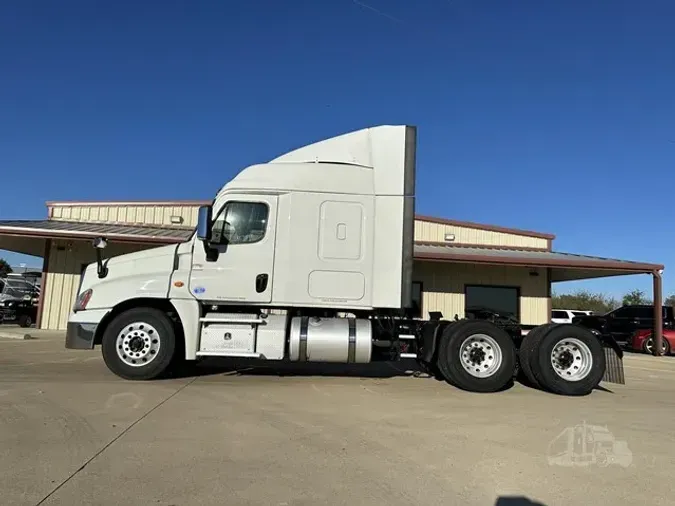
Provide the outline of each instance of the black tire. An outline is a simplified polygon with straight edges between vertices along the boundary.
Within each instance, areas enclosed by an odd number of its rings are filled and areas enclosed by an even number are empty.
[[[537,388],[541,388],[532,371],[530,361],[533,353],[537,346],[541,336],[557,325],[556,323],[550,323],[538,326],[533,329],[523,338],[518,354],[520,370],[523,372],[521,376],[523,381],[533,387]]]
[[[537,381],[541,387],[555,394],[571,396],[581,396],[590,394],[598,385],[604,376],[606,366],[604,349],[599,339],[587,329],[573,324],[559,324],[542,334],[536,339],[537,345],[530,357],[530,366]],[[551,358],[552,352],[558,346],[572,339],[579,342],[584,346],[578,347],[572,342],[568,347],[571,351],[568,355],[570,365],[559,374],[555,371]],[[566,375],[572,376],[580,366],[582,371],[585,363],[589,368],[585,376],[575,381],[568,380]],[[575,358],[582,354],[589,355],[584,358]],[[580,361],[577,367],[576,360]]]
[[[667,357],[670,353],[671,349],[669,341],[663,337],[662,338],[663,346],[662,355]],[[652,342],[652,348],[653,346],[653,336],[650,335],[649,338],[644,341],[643,346],[643,351],[648,354],[653,355],[653,352],[649,350],[649,343]]]
[[[436,363],[428,363],[421,360],[417,362],[421,372],[430,376],[430,377],[439,381],[445,381],[444,377]]]
[[[157,309],[151,308],[134,308],[124,312],[114,318],[105,330],[102,339],[102,352],[105,363],[110,370],[119,377],[130,380],[148,380],[157,378],[168,372],[176,353],[176,337],[173,323],[165,313]],[[127,336],[131,336],[132,329],[137,329],[142,334],[141,326],[145,324],[150,325],[155,329],[140,337],[145,340],[143,346],[151,345],[150,354],[156,346],[156,352],[151,355],[147,354],[147,363],[142,363],[140,358],[137,365],[131,365],[125,362],[118,354],[118,337],[127,326],[131,330]],[[119,350],[128,361],[136,360],[132,357],[126,357],[123,350]]]
[[[517,360],[515,347],[512,339],[504,330],[489,322],[480,320],[465,320],[447,326],[442,333],[438,354],[437,364],[444,378],[451,384],[463,390],[482,393],[499,391],[508,386],[513,380]],[[463,355],[461,348],[464,342],[470,338],[481,334],[488,336],[499,349],[498,350],[501,354],[501,362],[497,362],[495,370],[487,377],[478,377],[467,371],[462,363]],[[480,353],[488,353],[494,346],[476,336],[476,345],[482,348]],[[493,357],[486,355],[482,358]]]
[[[20,327],[25,328],[26,328],[30,327],[33,323],[32,317],[29,315],[24,314],[20,316],[18,322]]]

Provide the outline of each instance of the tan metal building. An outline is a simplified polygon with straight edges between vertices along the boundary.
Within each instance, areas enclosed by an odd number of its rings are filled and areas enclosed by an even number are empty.
[[[415,227],[415,298],[421,317],[431,311],[441,311],[446,318],[463,317],[466,306],[487,306],[512,313],[524,324],[535,325],[550,321],[550,295],[552,282],[608,276],[644,273],[654,275],[655,302],[661,300],[661,265],[552,252],[555,236],[549,234],[417,215]],[[0,249],[44,257],[38,327],[48,329],[65,329],[69,313],[77,294],[82,268],[96,259],[90,240],[99,236],[105,236],[110,244],[105,255],[112,256],[185,240],[190,236],[196,224],[200,201],[175,202],[48,202],[46,220],[0,221]]]

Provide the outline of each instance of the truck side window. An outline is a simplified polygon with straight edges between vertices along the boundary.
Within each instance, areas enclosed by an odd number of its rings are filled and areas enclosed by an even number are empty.
[[[220,245],[249,244],[262,240],[266,232],[269,210],[265,203],[253,202],[230,201],[224,207],[215,220],[212,229],[211,243]]]

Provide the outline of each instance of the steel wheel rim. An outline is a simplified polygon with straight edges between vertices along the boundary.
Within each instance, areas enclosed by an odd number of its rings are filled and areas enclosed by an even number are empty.
[[[593,367],[593,359],[591,350],[585,343],[578,339],[574,338],[565,338],[558,342],[551,352],[551,364],[556,374],[567,381],[575,382],[585,379],[590,373]]]
[[[464,369],[472,376],[478,378],[487,378],[495,374],[501,366],[503,358],[501,349],[495,339],[486,334],[473,334],[465,339],[460,346],[460,361]]]
[[[161,345],[160,336],[156,329],[151,325],[145,322],[134,322],[125,326],[118,335],[116,341],[116,351],[119,359],[125,364],[132,367],[142,367],[152,362],[157,356]]]

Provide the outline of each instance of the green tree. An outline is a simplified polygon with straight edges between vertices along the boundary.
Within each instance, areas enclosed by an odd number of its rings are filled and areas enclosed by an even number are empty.
[[[652,304],[652,301],[646,297],[645,293],[641,290],[636,289],[631,291],[624,295],[622,301],[624,305],[639,305]]]
[[[618,301],[614,298],[601,293],[595,293],[584,290],[582,290],[569,294],[552,294],[552,307],[556,309],[585,310],[589,310],[601,314],[607,313],[619,306]]]
[[[670,306],[675,307],[675,294],[672,294],[665,298],[664,303],[665,306]]]
[[[2,258],[0,258],[0,277],[4,277],[8,274],[12,273],[12,269],[8,262]]]

